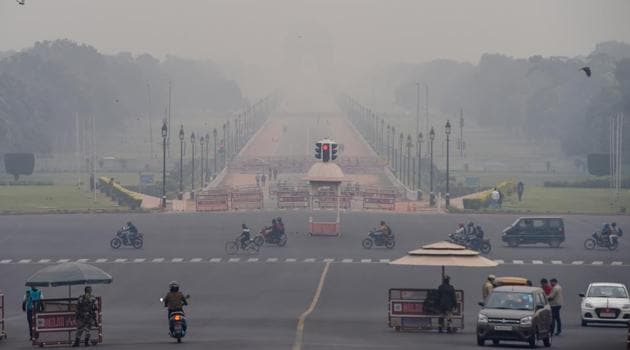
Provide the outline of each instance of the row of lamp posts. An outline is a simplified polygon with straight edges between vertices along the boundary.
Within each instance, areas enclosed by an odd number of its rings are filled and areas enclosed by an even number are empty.
[[[371,111],[350,98],[348,98],[350,102],[359,112],[359,116],[356,122],[357,126],[371,143],[376,151],[386,158],[388,163],[403,183],[414,188],[421,188],[421,172],[422,144],[425,140],[422,132],[418,132],[416,140],[416,157],[411,157],[411,150],[414,146],[413,137],[409,133],[406,138],[403,132],[397,135],[396,127],[389,124],[385,125],[384,119],[379,117]],[[450,144],[451,125],[448,119],[445,125],[446,147],[446,193],[445,200],[446,206],[450,206]],[[430,157],[429,176],[430,204],[434,205],[435,197],[433,191],[433,154],[435,135],[435,131],[432,126],[429,132],[428,151]],[[403,151],[404,147],[407,147],[406,158]],[[395,141],[398,135],[398,142]]]

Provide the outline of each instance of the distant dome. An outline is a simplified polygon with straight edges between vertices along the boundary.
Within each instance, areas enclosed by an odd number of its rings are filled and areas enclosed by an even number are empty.
[[[345,177],[343,172],[337,164],[329,162],[318,162],[313,164],[307,174],[305,179],[309,181],[326,181],[339,182],[344,181]]]

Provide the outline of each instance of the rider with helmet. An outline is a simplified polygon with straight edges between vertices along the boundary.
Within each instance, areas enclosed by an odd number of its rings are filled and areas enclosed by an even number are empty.
[[[240,236],[241,249],[242,248],[243,250],[245,246],[248,241],[250,241],[251,237],[250,230],[247,226],[247,225],[243,223],[242,226],[242,232]]]
[[[379,229],[374,232],[376,233],[380,233],[385,238],[387,238],[391,236],[392,232],[391,228],[384,222],[386,221],[381,220],[380,223]]]
[[[123,228],[124,238],[130,242],[132,242],[137,238],[138,232],[137,228],[135,227],[131,221],[128,221],[124,227],[123,225]]]
[[[164,304],[168,311],[168,318],[170,322],[171,313],[176,312],[183,312],[183,306],[188,305],[186,298],[183,293],[179,289],[179,284],[175,281],[171,281],[169,284],[169,291],[163,300]],[[169,321],[169,328],[172,334],[173,330]],[[184,322],[184,331],[186,330],[186,326]]]
[[[611,244],[613,244],[614,240],[623,235],[623,232],[621,228],[617,226],[616,222],[612,222],[610,225],[610,230],[609,239]]]
[[[285,234],[285,227],[281,217],[277,217],[276,219],[277,233],[277,239],[280,239],[281,236]]]
[[[600,234],[600,239],[603,241],[611,241],[611,239],[610,237],[612,232],[611,225],[607,223],[603,223],[602,226],[602,228]],[[615,225],[616,227],[616,222]]]

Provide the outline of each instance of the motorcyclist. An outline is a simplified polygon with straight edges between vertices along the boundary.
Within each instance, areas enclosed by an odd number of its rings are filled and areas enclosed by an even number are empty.
[[[623,232],[621,228],[617,226],[616,222],[612,222],[610,225],[610,230],[609,239],[611,244],[613,244],[613,237],[615,239],[623,235]]]
[[[466,240],[469,241],[473,240],[473,239],[477,238],[477,230],[474,223],[471,221],[467,223],[466,230]]]
[[[250,241],[251,237],[250,229],[248,228],[246,224],[243,223],[242,226],[242,232],[240,236],[241,249],[242,248],[243,250],[246,244],[246,243]]]
[[[606,223],[604,223],[603,225],[602,223],[602,228],[600,234],[600,240],[603,241],[611,241],[611,239],[610,237],[612,232],[610,224]]]
[[[275,239],[277,232],[276,232],[278,228],[277,222],[278,221],[274,218],[273,217],[271,226],[267,227],[264,229],[266,233],[266,234],[270,235],[271,239]]]
[[[279,236],[283,236],[281,235],[285,234],[285,227],[281,217],[277,217],[277,220],[276,218],[279,234]]]
[[[169,291],[163,300],[164,304],[168,311],[169,329],[172,334],[174,332],[170,320],[172,312],[183,312],[183,306],[188,305],[186,298],[183,293],[179,291],[179,284],[175,281],[171,281],[169,284]],[[183,327],[186,332],[186,325],[185,321]]]
[[[380,223],[379,229],[374,232],[377,234],[379,234],[383,236],[383,238],[388,238],[390,237],[392,233],[391,228],[385,223],[386,222],[381,220]]]
[[[131,221],[128,221],[125,226],[124,225],[122,229],[124,234],[124,238],[130,242],[131,242],[137,238],[138,232],[137,228],[135,227]]]

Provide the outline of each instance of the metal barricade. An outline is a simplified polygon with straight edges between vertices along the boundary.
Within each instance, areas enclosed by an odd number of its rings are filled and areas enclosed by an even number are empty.
[[[71,345],[74,341],[77,329],[76,316],[77,304],[78,298],[65,298],[61,299],[42,299],[36,302],[33,311],[33,337],[32,344],[39,347],[48,346]],[[97,335],[89,338],[93,345],[103,342],[102,325],[102,302],[101,297],[96,297],[97,305],[97,310],[95,319],[90,330]]]
[[[333,192],[328,192],[324,193],[318,193],[312,196],[312,207],[322,209],[336,209],[338,196]],[[342,195],[339,199],[339,207],[342,209],[351,209],[351,196],[346,196]]]
[[[198,193],[196,197],[196,211],[202,212],[221,211],[227,211],[229,208],[229,192],[225,189],[216,189]]]
[[[309,235],[314,236],[340,236],[340,226],[339,222],[315,222],[309,219]]]
[[[231,193],[231,208],[235,210],[242,209],[263,209],[263,193],[260,187],[254,186],[249,187],[243,187],[234,189]]]
[[[310,204],[310,194],[307,190],[287,191],[283,191],[279,190],[276,194],[277,200],[277,206],[279,209],[296,208],[308,208]]]
[[[436,289],[421,289],[399,288],[389,289],[388,302],[388,326],[398,331],[421,330],[430,330],[439,328],[442,314],[439,310],[439,296]],[[457,304],[451,315],[452,327],[454,331],[460,330],[464,328],[464,290],[455,290],[456,294]]]
[[[4,294],[0,292],[0,339],[6,339],[7,337],[5,322],[5,313],[4,298]]]

